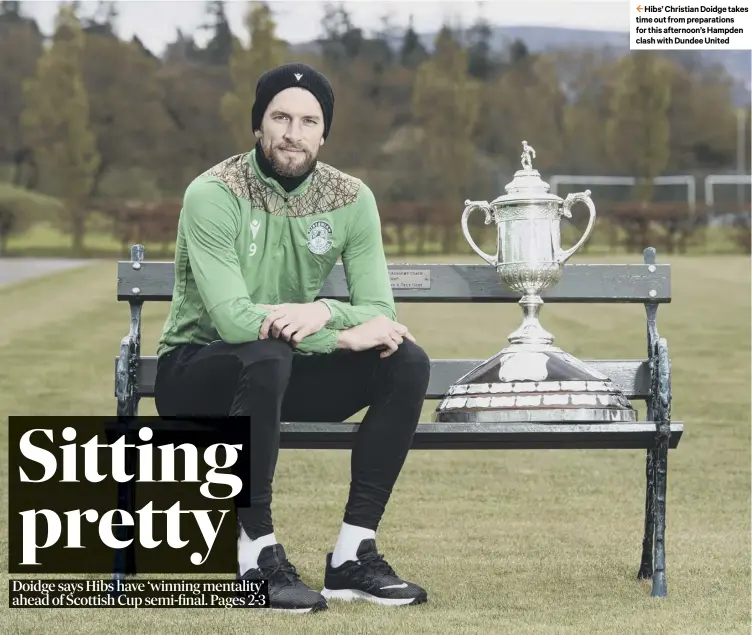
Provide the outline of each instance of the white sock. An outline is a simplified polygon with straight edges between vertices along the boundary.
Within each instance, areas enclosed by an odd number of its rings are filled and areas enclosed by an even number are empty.
[[[262,549],[277,543],[274,533],[269,534],[259,537],[254,540],[250,539],[243,528],[241,526],[240,536],[238,539],[238,561],[240,574],[242,575],[250,569],[258,568],[258,558]]]
[[[346,561],[350,560],[357,561],[357,550],[362,540],[367,539],[375,539],[376,536],[375,531],[360,527],[343,523],[338,539],[333,552],[331,563],[333,567],[337,567]]]

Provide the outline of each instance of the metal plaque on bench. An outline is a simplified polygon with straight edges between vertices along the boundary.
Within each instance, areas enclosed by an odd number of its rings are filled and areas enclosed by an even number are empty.
[[[508,336],[510,345],[459,379],[450,387],[434,413],[436,422],[635,422],[636,412],[622,393],[608,378],[554,345],[554,337],[541,326],[538,318],[543,301],[539,292],[558,283],[565,263],[589,237],[595,221],[595,208],[588,189],[562,199],[549,191],[549,186],[531,164],[536,152],[523,140],[522,167],[505,188],[507,193],[491,201],[467,201],[461,220],[464,236],[476,253],[496,269],[502,284],[522,296],[519,302],[525,316],[520,327]],[[571,218],[571,208],[579,201],[586,205],[591,213],[584,234],[572,248],[563,251],[560,245],[560,217]],[[473,240],[468,229],[468,218],[474,210],[484,211],[486,224],[495,223],[497,230],[497,254],[493,256],[482,251]]]
[[[390,282],[392,289],[431,289],[430,269],[409,269],[399,270],[391,269],[389,273]]]

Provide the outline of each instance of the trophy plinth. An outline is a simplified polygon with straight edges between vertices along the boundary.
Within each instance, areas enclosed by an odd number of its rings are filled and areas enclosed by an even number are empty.
[[[510,345],[459,379],[448,390],[434,414],[435,422],[633,422],[637,419],[635,411],[619,389],[610,379],[554,345],[554,336],[542,327],[538,318],[543,302],[540,292],[559,283],[563,265],[589,237],[595,221],[595,208],[588,191],[568,195],[565,200],[549,192],[549,187],[530,163],[536,152],[523,141],[522,170],[517,171],[505,194],[490,203],[467,201],[461,222],[464,235],[475,252],[497,269],[502,284],[521,295],[520,303],[524,313],[522,325],[507,337]],[[584,203],[591,213],[585,233],[572,248],[563,251],[560,246],[560,216],[571,217],[571,207],[578,202]],[[467,220],[474,210],[484,211],[487,224],[495,223],[497,228],[497,255],[492,256],[480,250],[469,234]]]

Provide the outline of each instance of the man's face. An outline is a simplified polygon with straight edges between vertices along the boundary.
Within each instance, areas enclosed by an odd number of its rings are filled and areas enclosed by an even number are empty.
[[[323,140],[324,126],[323,113],[319,102],[309,91],[294,87],[283,90],[277,94],[270,103],[262,119],[260,139],[265,154],[275,171],[281,176],[294,177],[304,174],[310,167],[316,158]]]

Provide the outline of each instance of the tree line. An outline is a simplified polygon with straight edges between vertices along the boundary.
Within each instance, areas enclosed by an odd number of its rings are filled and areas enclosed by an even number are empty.
[[[34,21],[24,16],[19,2],[0,1],[0,165],[4,170],[1,181],[63,201],[65,224],[75,249],[80,249],[91,210],[122,209],[122,201],[170,202],[172,212],[189,180],[223,158],[250,149],[254,142],[250,120],[256,80],[266,69],[286,61],[304,61],[328,75],[337,97],[332,132],[320,158],[367,181],[384,207],[386,221],[408,206],[415,222],[456,225],[465,198],[495,198],[518,167],[523,138],[536,148],[535,166],[545,176],[557,173],[627,175],[642,179],[635,195],[643,202],[652,201],[651,179],[661,174],[728,170],[735,162],[737,115],[731,97],[733,81],[722,68],[705,67],[690,55],[672,56],[647,50],[618,56],[609,51],[570,49],[544,53],[530,52],[522,41],[514,41],[500,51],[490,46],[491,26],[481,19],[465,30],[441,27],[430,50],[423,46],[412,23],[400,31],[385,18],[381,31],[369,37],[355,25],[344,6],[327,5],[317,46],[301,52],[277,36],[274,15],[264,2],[249,3],[244,25],[249,45],[231,32],[222,0],[205,2],[210,39],[199,47],[191,35],[180,33],[159,58],[136,37],[129,41],[117,37],[115,4],[101,1],[94,15],[83,15],[77,3],[60,4],[52,38],[45,39]],[[444,249],[453,249],[451,234],[446,234]],[[0,234],[4,230],[0,202]]]

